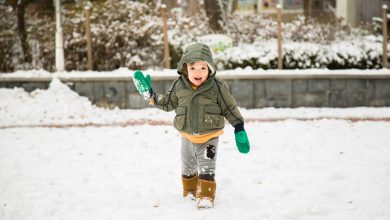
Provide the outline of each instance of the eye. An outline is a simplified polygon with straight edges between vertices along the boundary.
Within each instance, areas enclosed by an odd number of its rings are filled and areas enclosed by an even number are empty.
[[[194,70],[195,68],[194,67],[190,67],[190,70]]]
[[[202,67],[202,70],[206,70],[206,67]]]

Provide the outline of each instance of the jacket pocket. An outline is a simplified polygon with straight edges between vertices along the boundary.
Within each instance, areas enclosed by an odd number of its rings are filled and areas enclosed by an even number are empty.
[[[214,129],[223,128],[224,126],[224,118],[222,114],[222,110],[219,106],[213,105],[206,105],[204,109],[205,114],[204,117],[204,124],[205,128],[210,129]]]
[[[176,115],[174,119],[174,127],[179,130],[182,130],[184,128],[186,117],[186,107],[184,106],[178,106],[175,110]]]

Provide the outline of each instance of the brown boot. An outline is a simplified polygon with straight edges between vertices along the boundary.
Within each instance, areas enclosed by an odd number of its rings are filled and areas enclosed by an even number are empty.
[[[198,184],[198,175],[196,175],[192,177],[188,179],[189,178],[186,178],[182,177],[183,191],[183,197],[192,196],[194,198],[195,198],[196,190],[196,188]]]
[[[215,194],[216,188],[216,182],[207,180],[199,179],[197,188],[196,192],[196,196],[197,204],[198,208],[210,208],[214,207]]]

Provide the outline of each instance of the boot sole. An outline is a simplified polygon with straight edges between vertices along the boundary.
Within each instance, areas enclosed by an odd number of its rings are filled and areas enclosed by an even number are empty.
[[[199,199],[197,202],[197,208],[200,209],[206,209],[213,208],[214,206],[213,202],[211,200],[207,199]]]

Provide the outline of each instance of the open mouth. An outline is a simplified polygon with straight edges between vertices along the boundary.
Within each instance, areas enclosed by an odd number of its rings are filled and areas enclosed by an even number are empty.
[[[194,77],[194,80],[197,81],[201,81],[202,79],[202,77]]]

